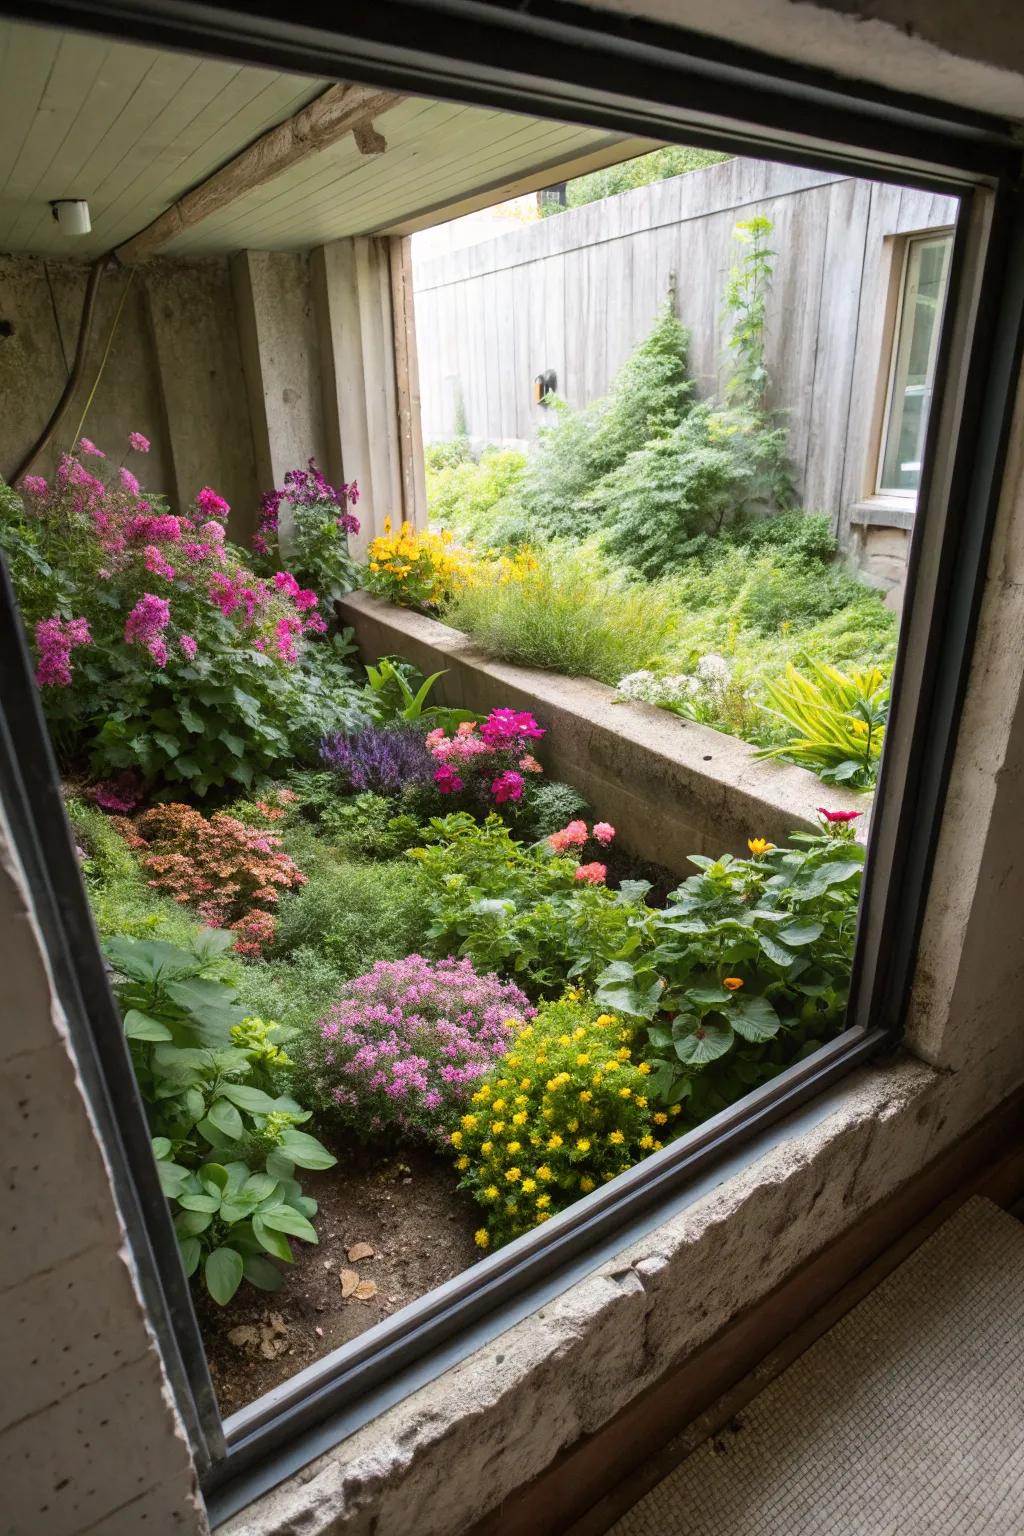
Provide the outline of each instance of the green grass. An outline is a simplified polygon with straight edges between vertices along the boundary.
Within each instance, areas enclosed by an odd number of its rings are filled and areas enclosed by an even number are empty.
[[[655,584],[634,585],[610,572],[593,552],[554,545],[537,552],[538,566],[523,581],[475,585],[458,594],[445,615],[445,621],[470,634],[482,650],[498,659],[575,676],[590,677],[613,685],[626,673],[649,665],[668,645],[676,620],[670,595]]]

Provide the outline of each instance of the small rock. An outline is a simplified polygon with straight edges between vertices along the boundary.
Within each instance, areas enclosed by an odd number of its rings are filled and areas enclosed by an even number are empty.
[[[259,1338],[259,1331],[254,1326],[242,1325],[234,1328],[229,1331],[227,1336],[230,1343],[236,1347],[243,1348],[256,1343]]]
[[[377,1285],[371,1280],[362,1280],[355,1288],[353,1295],[356,1299],[363,1300],[371,1299],[377,1292]]]
[[[324,1338],[324,1331],[322,1327],[316,1326],[314,1330],[315,1333],[318,1338]]]
[[[351,1263],[355,1263],[365,1259],[369,1259],[375,1257],[375,1250],[371,1245],[365,1242],[357,1242],[347,1249],[347,1257]]]
[[[350,1297],[356,1290],[360,1283],[359,1273],[350,1269],[343,1269],[340,1273],[341,1294],[344,1299]]]

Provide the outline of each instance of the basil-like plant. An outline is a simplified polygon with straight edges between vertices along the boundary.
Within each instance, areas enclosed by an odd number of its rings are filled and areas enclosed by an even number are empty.
[[[220,1306],[231,1300],[243,1278],[262,1290],[278,1290],[284,1279],[267,1255],[291,1263],[290,1236],[317,1243],[311,1220],[317,1203],[302,1193],[295,1169],[327,1169],[337,1161],[316,1138],[298,1129],[312,1114],[287,1094],[272,1091],[289,1062],[279,1048],[280,1030],[248,1017],[232,985],[209,974],[234,938],[229,932],[203,930],[191,952],[162,941],[115,938],[106,943],[135,1071],[146,1107],[163,1190],[175,1208],[174,1223],[187,1275],[201,1271],[208,1292]]]
[[[614,959],[597,979],[596,999],[602,1006],[647,1020],[652,1093],[669,1105],[686,1100],[690,1119],[703,1119],[782,1067],[794,1054],[815,1048],[842,1026],[846,1005],[864,853],[859,844],[822,835],[797,833],[791,838],[796,847],[778,848],[755,842],[756,853],[749,859],[692,857],[702,873],[688,878],[671,896],[666,909],[635,920],[642,933],[634,954]]]

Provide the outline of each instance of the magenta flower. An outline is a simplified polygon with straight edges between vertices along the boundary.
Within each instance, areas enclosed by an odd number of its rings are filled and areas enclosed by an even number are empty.
[[[119,814],[130,814],[138,805],[142,798],[143,788],[138,771],[134,769],[126,769],[112,778],[100,781],[92,788],[92,797],[95,803],[108,812]]]
[[[26,475],[21,482],[23,490],[34,497],[41,497],[46,495],[48,490],[48,484],[44,476]]]
[[[518,801],[522,798],[525,782],[521,774],[513,770],[506,770],[491,783],[491,792],[496,804],[502,804],[508,801]]]
[[[38,654],[36,681],[39,687],[66,687],[72,682],[71,654],[74,649],[93,642],[88,622],[84,617],[66,621],[57,616],[36,623],[34,632]]]
[[[129,493],[137,497],[141,494],[141,488],[138,480],[134,474],[126,468],[121,466],[118,472],[122,485]]]
[[[816,807],[817,812],[829,823],[848,823],[860,817],[864,812],[844,810],[831,811],[823,807]]]
[[[197,641],[190,635],[183,633],[178,636],[178,645],[185,656],[190,660],[194,659],[197,653],[198,649]]]
[[[461,792],[465,786],[463,780],[450,764],[442,763],[435,771],[433,776],[438,789],[441,794],[446,795]]]
[[[147,545],[143,553],[143,559],[145,567],[150,573],[158,575],[171,582],[175,576],[175,568],[167,562],[159,548],[154,545]]]
[[[203,487],[195,498],[196,505],[203,517],[209,519],[225,519],[231,510],[229,504],[210,487]]]
[[[515,711],[509,708],[499,708],[492,711],[480,728],[480,733],[484,740],[493,745],[503,745],[524,739],[538,739],[545,734],[544,728],[540,727],[531,713],[524,711]]]
[[[202,524],[198,531],[208,542],[218,545],[223,544],[225,540],[225,532],[221,523],[211,520]]]
[[[106,457],[105,452],[98,448],[89,438],[82,436],[78,442],[78,446],[81,451],[88,456],[96,457],[101,459]]]
[[[129,443],[132,450],[145,454],[149,452],[151,445],[150,440],[141,433],[132,431],[129,435]]]
[[[170,622],[170,606],[168,601],[146,592],[138,601],[126,619],[124,630],[124,640],[130,644],[137,644],[146,649],[159,666],[165,666],[168,658],[167,648],[161,634]]]

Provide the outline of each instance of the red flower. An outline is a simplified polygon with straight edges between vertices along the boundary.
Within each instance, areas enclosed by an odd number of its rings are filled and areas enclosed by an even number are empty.
[[[816,807],[818,813],[830,823],[849,823],[861,816],[864,812],[858,811],[830,811],[823,807]]]

